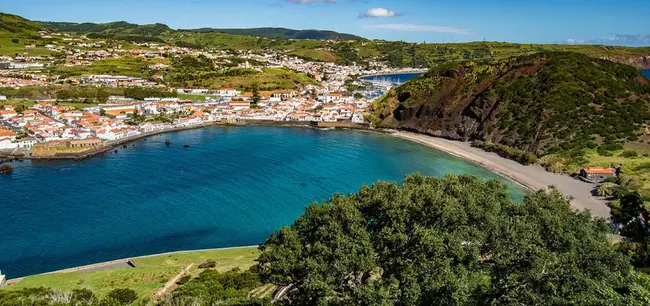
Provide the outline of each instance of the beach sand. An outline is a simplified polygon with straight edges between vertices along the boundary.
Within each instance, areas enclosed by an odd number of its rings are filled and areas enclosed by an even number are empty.
[[[397,137],[420,143],[476,163],[488,169],[512,180],[534,191],[546,188],[553,185],[565,195],[573,198],[572,207],[578,210],[590,210],[593,215],[605,218],[610,218],[610,210],[605,199],[592,195],[596,185],[584,182],[566,175],[556,174],[547,171],[539,165],[523,165],[511,160],[501,157],[494,153],[487,152],[477,148],[471,147],[470,143],[450,140],[430,136],[399,131],[390,134]]]

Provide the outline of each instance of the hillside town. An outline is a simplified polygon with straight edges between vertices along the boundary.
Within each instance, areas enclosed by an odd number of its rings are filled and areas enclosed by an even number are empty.
[[[34,146],[49,147],[93,147],[139,136],[174,129],[195,127],[208,124],[244,124],[248,122],[287,123],[285,122],[367,124],[367,110],[377,95],[358,76],[411,71],[407,69],[390,69],[379,63],[373,63],[374,68],[338,65],[331,62],[317,62],[289,56],[273,51],[209,51],[152,43],[142,43],[130,48],[66,34],[42,32],[43,37],[59,36],[58,44],[46,44],[49,51],[66,54],[64,61],[48,55],[38,56],[0,56],[0,88],[19,89],[23,87],[68,85],[80,88],[147,88],[172,93],[167,97],[152,96],[141,99],[115,95],[108,97],[105,103],[94,105],[72,105],[72,100],[42,99],[24,107],[17,107],[10,103],[2,104],[8,98],[0,95],[0,150],[7,152],[32,150]],[[169,68],[169,58],[179,58],[183,56],[203,57],[214,61],[215,68],[227,57],[238,59],[237,67],[256,70],[271,68],[281,68],[309,75],[315,84],[299,85],[292,89],[272,90],[247,90],[243,88],[176,88],[164,80],[164,71]],[[148,60],[146,68],[153,77],[102,74],[62,75],[52,74],[48,67],[82,67],[110,59],[134,59]]]

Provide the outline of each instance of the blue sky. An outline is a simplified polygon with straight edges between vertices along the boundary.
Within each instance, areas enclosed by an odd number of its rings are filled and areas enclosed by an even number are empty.
[[[53,0],[0,0],[0,11],[16,14],[34,20],[89,22],[105,22],[123,20],[139,24],[160,22],[176,28],[214,27],[219,28],[273,26],[300,29],[326,29],[355,34],[369,38],[411,41],[442,42],[479,41],[483,40],[531,43],[602,43],[620,45],[650,45],[650,0],[299,0]]]

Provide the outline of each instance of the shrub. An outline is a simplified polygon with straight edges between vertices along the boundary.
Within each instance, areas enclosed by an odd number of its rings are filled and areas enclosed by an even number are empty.
[[[190,281],[191,279],[191,275],[185,275],[181,277],[177,283],[178,285],[182,285]]]
[[[638,153],[635,151],[625,151],[619,156],[623,157],[630,158],[638,157]]]
[[[216,267],[216,261],[212,260],[213,259],[209,259],[201,263],[198,267],[200,269],[205,269],[212,268]]]
[[[131,289],[122,288],[120,289],[115,289],[108,293],[108,297],[117,301],[121,304],[124,305],[128,305],[135,301],[138,297],[135,291]]]
[[[85,289],[73,289],[72,292],[72,299],[78,301],[83,301],[88,302],[94,299],[95,297],[94,293],[91,290],[83,288]]]

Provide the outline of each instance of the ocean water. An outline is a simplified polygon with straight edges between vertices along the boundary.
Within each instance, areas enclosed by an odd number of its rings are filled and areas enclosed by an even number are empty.
[[[370,80],[387,80],[391,82],[398,83],[403,83],[409,80],[418,76],[422,75],[424,73],[406,73],[404,74],[380,75],[376,76],[371,76],[363,78],[363,79]]]
[[[650,70],[641,70],[644,75],[649,79],[650,79]]]
[[[14,172],[8,176],[0,176],[0,269],[11,278],[133,256],[182,250],[261,244],[272,231],[291,224],[307,204],[328,199],[334,192],[348,193],[357,191],[362,184],[370,184],[378,180],[400,181],[406,174],[416,172],[439,177],[447,173],[471,173],[486,178],[504,179],[478,166],[421,145],[384,135],[352,131],[325,131],[301,128],[265,127],[215,127],[157,135],[128,144],[128,148],[108,153],[82,161],[35,161],[13,162]],[[515,199],[521,199],[526,191],[507,181]],[[168,147],[163,143],[167,137],[173,143]]]

